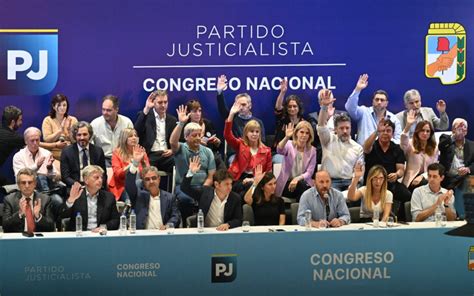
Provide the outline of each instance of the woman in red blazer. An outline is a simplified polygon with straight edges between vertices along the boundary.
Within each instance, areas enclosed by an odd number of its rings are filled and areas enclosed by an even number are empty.
[[[125,178],[133,156],[133,147],[138,145],[139,139],[136,130],[132,128],[125,128],[120,134],[118,146],[113,152],[112,157],[112,163],[113,175],[109,183],[109,191],[114,194],[116,200],[120,200],[125,201],[128,197],[125,188]],[[145,153],[143,160],[139,165],[139,172],[145,167],[149,166],[149,159]]]
[[[261,165],[264,172],[272,171],[272,162],[271,149],[263,144],[261,140],[261,128],[258,122],[254,120],[251,120],[245,125],[243,133],[243,138],[236,138],[232,132],[232,124],[234,117],[240,110],[240,106],[236,101],[230,111],[224,127],[224,137],[227,142],[236,152],[234,160],[230,165],[229,170],[234,180],[233,191],[243,195],[254,181],[254,175],[256,166]]]

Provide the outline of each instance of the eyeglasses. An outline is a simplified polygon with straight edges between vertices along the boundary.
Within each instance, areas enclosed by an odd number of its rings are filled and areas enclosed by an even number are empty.
[[[145,177],[143,180],[146,182],[154,181],[158,180],[159,177],[157,176],[154,176],[150,177]]]
[[[20,181],[20,183],[19,181],[20,185],[29,185],[34,183],[36,181]]]

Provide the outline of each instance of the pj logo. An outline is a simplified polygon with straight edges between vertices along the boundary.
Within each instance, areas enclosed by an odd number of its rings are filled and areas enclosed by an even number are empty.
[[[51,92],[56,84],[58,76],[58,29],[0,29],[0,95],[42,95]]]
[[[212,264],[211,271],[212,269],[211,281],[217,283],[230,282],[234,281],[237,275],[237,254],[214,254],[211,259],[211,266]]]
[[[440,79],[441,83],[445,85],[458,83],[465,79],[466,73],[466,33],[463,26],[457,23],[431,23],[426,38],[426,52],[425,73],[428,78],[435,78]]]

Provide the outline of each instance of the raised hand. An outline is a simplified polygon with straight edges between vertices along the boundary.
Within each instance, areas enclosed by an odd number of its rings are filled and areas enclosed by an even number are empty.
[[[438,103],[437,101],[436,107],[439,113],[443,113],[446,112],[446,105],[445,101],[440,99],[439,101],[438,99]]]
[[[333,104],[336,99],[332,96],[332,92],[329,90],[325,90],[321,95],[320,105],[323,106],[329,106]]]
[[[377,130],[378,134],[379,134],[385,131],[385,130],[387,126],[387,125],[383,119],[381,121],[380,119],[377,125]]]
[[[137,144],[137,145],[134,146],[132,150],[132,159],[138,163],[140,163],[143,159],[146,152],[145,153],[145,148]]]
[[[362,76],[361,74],[357,82],[356,86],[356,90],[360,92],[361,90],[365,89],[368,85],[368,78],[369,78],[368,74],[363,74]]]
[[[34,203],[33,212],[35,218],[38,219],[40,215],[41,211],[41,199],[39,198],[37,198]]]
[[[265,174],[265,172],[263,172],[263,166],[260,164],[259,164],[255,167],[254,180],[254,185],[256,185],[260,183],[260,182],[263,178]]]
[[[37,167],[37,168],[41,167],[45,160],[45,157],[43,156],[41,156],[37,158],[35,162]]]
[[[233,106],[232,107],[229,112],[230,114],[234,115],[240,111],[241,107],[241,106],[238,102],[234,102]]]
[[[286,93],[288,89],[288,83],[287,79],[283,79],[282,81],[281,79],[280,86],[280,92],[282,93]]]
[[[193,174],[199,171],[201,166],[200,157],[196,155],[196,156],[190,158],[189,161],[189,169]]]
[[[225,75],[222,75],[218,77],[217,89],[218,91],[222,91],[226,90],[228,86],[227,81],[227,79]]]
[[[416,119],[416,111],[412,109],[407,112],[407,117],[406,124],[407,126],[411,126],[415,123]]]
[[[289,124],[285,126],[285,134],[287,138],[291,138],[293,136],[294,130],[294,125],[291,121]]]
[[[144,109],[144,113],[146,113],[147,114],[153,107],[154,109],[154,102],[156,97],[155,97],[153,92],[151,93],[150,93],[146,101]]]
[[[76,182],[72,185],[69,196],[67,201],[71,203],[74,203],[81,195],[83,191],[82,187],[81,189],[81,184],[78,182]]]
[[[362,162],[358,161],[355,166],[354,169],[354,178],[359,179],[363,176],[364,173],[363,166]]]
[[[52,154],[51,153],[47,160],[47,166],[49,166],[53,165],[54,161],[54,158]]]
[[[177,111],[178,119],[180,123],[186,123],[188,121],[189,117],[189,113],[187,113],[187,106],[183,105],[180,105],[176,111]]]

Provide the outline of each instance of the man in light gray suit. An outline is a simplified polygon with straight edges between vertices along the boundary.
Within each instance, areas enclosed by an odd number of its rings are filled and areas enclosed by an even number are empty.
[[[409,133],[409,137],[412,137],[417,123],[424,120],[430,121],[435,129],[440,130],[447,130],[449,127],[449,120],[448,116],[446,112],[446,104],[444,100],[438,100],[436,107],[439,113],[439,118],[437,117],[432,108],[426,107],[421,107],[421,96],[418,90],[414,89],[410,89],[404,93],[404,102],[406,110],[400,112],[396,114],[401,124],[402,131],[405,128],[407,116],[407,112],[410,110],[416,110],[416,121],[413,125]]]

